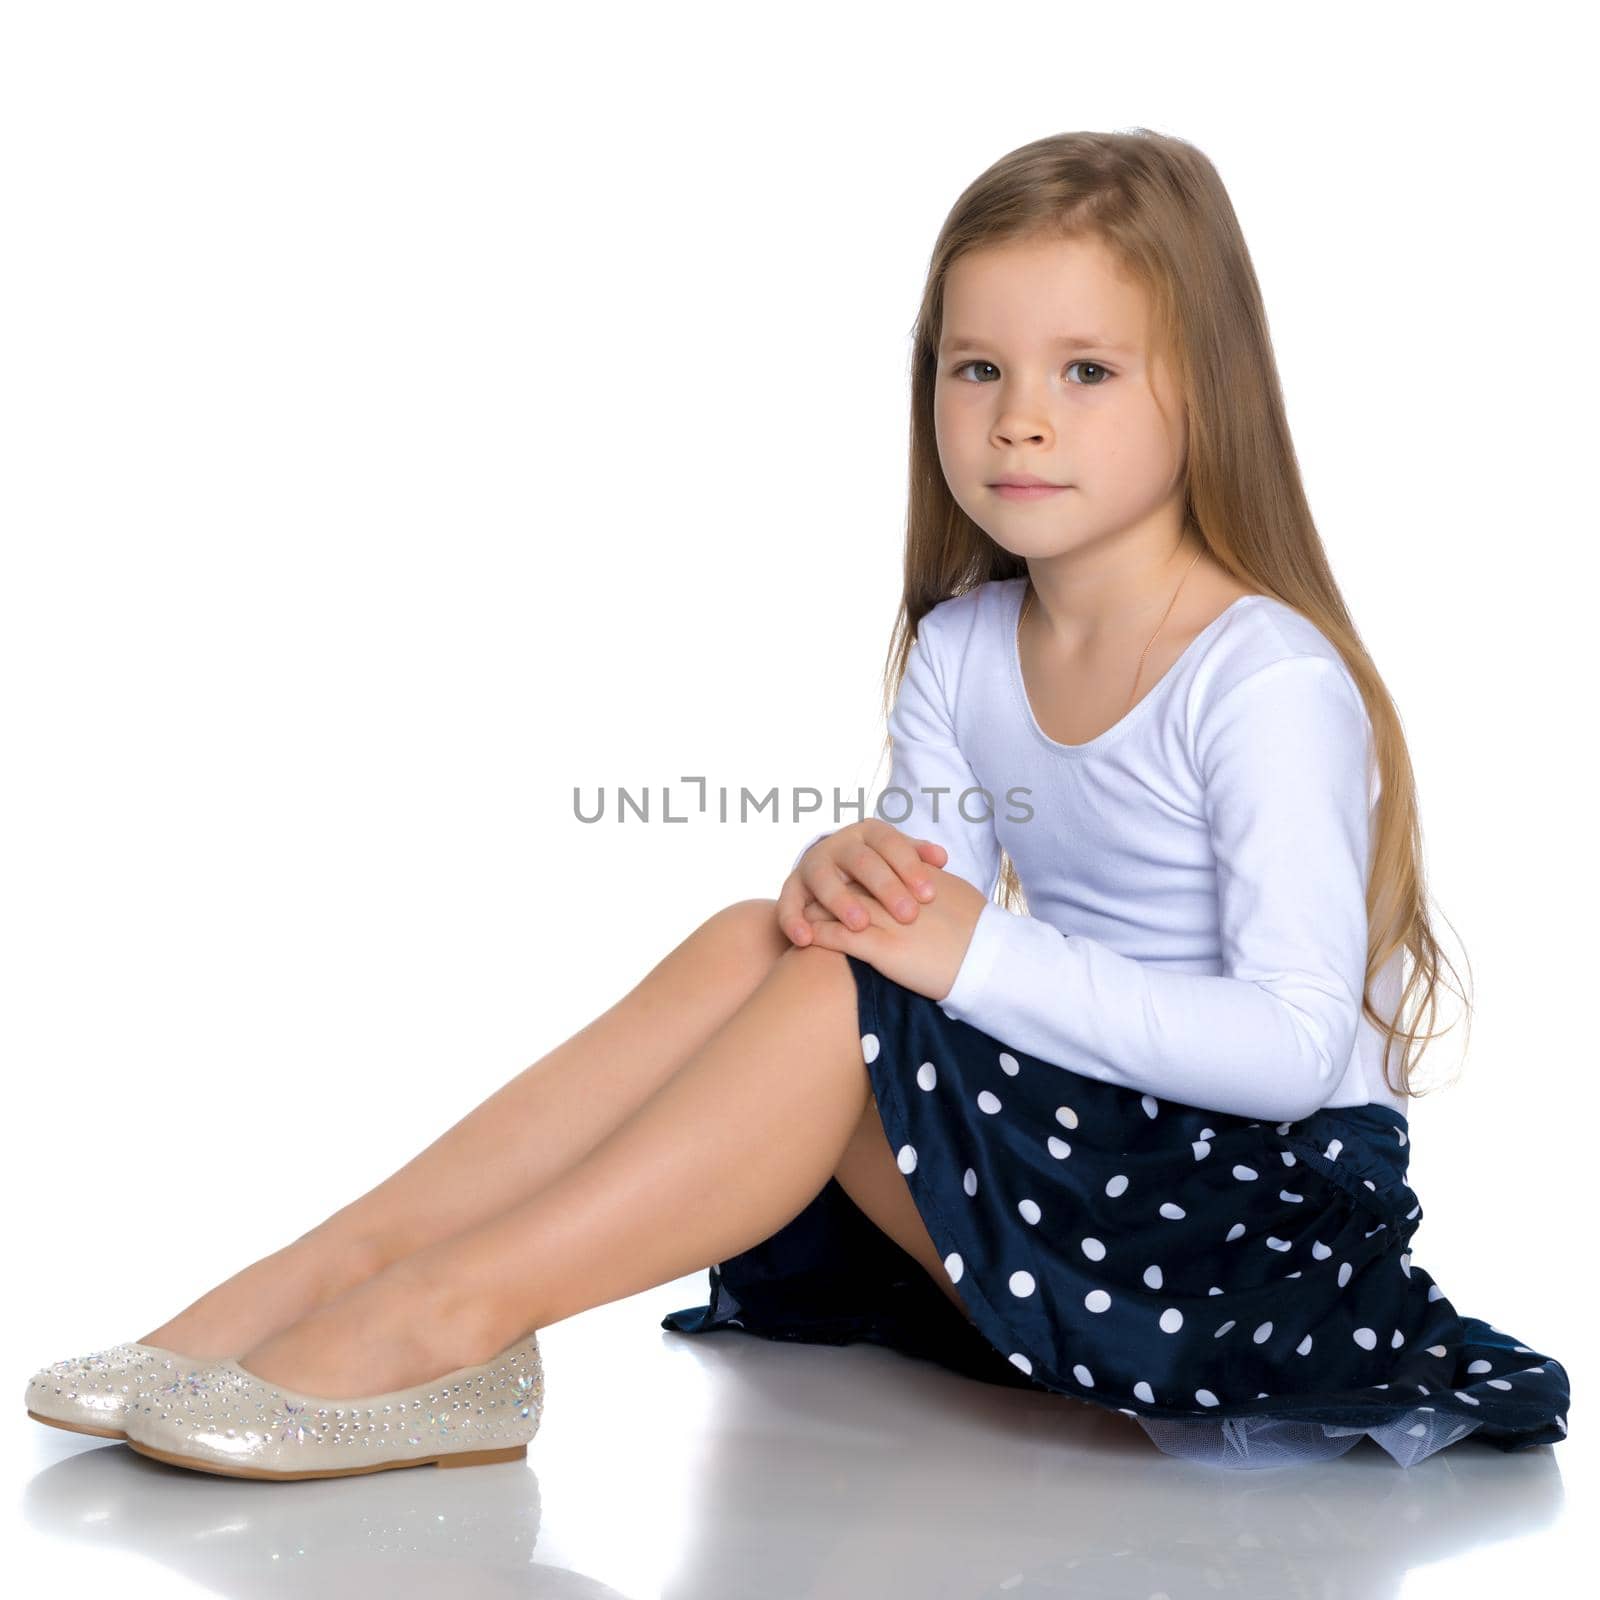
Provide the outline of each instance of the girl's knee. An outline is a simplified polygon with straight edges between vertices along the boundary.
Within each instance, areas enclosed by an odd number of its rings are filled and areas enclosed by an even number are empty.
[[[778,961],[779,968],[788,970],[815,995],[818,1005],[831,1008],[848,1021],[852,1038],[860,1039],[856,1029],[858,1001],[855,976],[849,965],[849,958],[842,952],[819,945],[795,946],[791,944]]]
[[[768,967],[793,946],[778,924],[775,898],[753,898],[731,903],[712,915],[700,928],[701,935],[715,941],[726,949],[730,959],[746,960],[753,959],[762,967]]]

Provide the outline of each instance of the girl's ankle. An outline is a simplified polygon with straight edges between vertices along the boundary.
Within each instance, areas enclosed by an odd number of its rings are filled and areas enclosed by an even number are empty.
[[[211,1360],[236,1356],[380,1270],[375,1253],[363,1246],[308,1234],[242,1269],[138,1342],[171,1349],[192,1359]],[[259,1300],[254,1286],[236,1280],[260,1278]],[[242,1304],[235,1297],[248,1296]]]

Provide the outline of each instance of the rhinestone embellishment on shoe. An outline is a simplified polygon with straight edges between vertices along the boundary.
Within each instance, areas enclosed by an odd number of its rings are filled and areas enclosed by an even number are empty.
[[[294,1478],[344,1475],[431,1463],[443,1466],[482,1464],[523,1457],[542,1417],[544,1389],[542,1364],[536,1333],[517,1341],[489,1362],[452,1371],[432,1383],[378,1395],[332,1400],[281,1388],[224,1359],[142,1392],[124,1424],[133,1449],[180,1466],[245,1477]]]
[[[125,1413],[139,1400],[143,1389],[162,1383],[170,1372],[182,1365],[186,1359],[165,1348],[130,1342],[59,1361],[39,1370],[29,1381],[24,1399],[28,1411],[36,1420],[55,1426],[104,1437],[123,1438]]]

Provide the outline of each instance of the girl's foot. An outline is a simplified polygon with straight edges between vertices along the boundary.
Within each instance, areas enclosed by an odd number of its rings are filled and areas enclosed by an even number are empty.
[[[451,1290],[437,1273],[417,1271],[405,1260],[359,1284],[236,1357],[237,1365],[259,1378],[305,1394],[333,1400],[373,1395],[426,1383],[456,1369],[490,1360],[525,1330],[506,1327],[483,1300]]]
[[[141,1337],[137,1342],[159,1346],[195,1359],[210,1360],[236,1356],[381,1269],[372,1252],[350,1246],[338,1246],[310,1234],[255,1262],[211,1290],[171,1320]]]

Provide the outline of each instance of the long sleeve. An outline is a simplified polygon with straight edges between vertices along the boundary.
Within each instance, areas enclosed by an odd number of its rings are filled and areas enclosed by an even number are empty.
[[[891,740],[891,772],[878,803],[878,814],[912,838],[925,838],[942,844],[948,853],[944,870],[956,874],[986,894],[992,893],[1000,871],[1000,849],[993,823],[994,798],[985,791],[958,746],[947,691],[936,606],[922,621],[908,652],[906,669],[886,724]],[[810,838],[795,860],[827,833]]]
[[[1181,973],[1125,957],[1104,944],[992,904],[984,907],[954,984],[940,1004],[945,1013],[1071,1071],[1187,1104],[1263,1119],[1296,1120],[1321,1107],[1341,1082],[1352,1055],[1359,1021],[1367,952],[1366,886],[1369,845],[1368,721],[1359,694],[1335,661],[1303,653],[1259,667],[1198,712],[1192,750],[1215,856],[1222,974]]]

